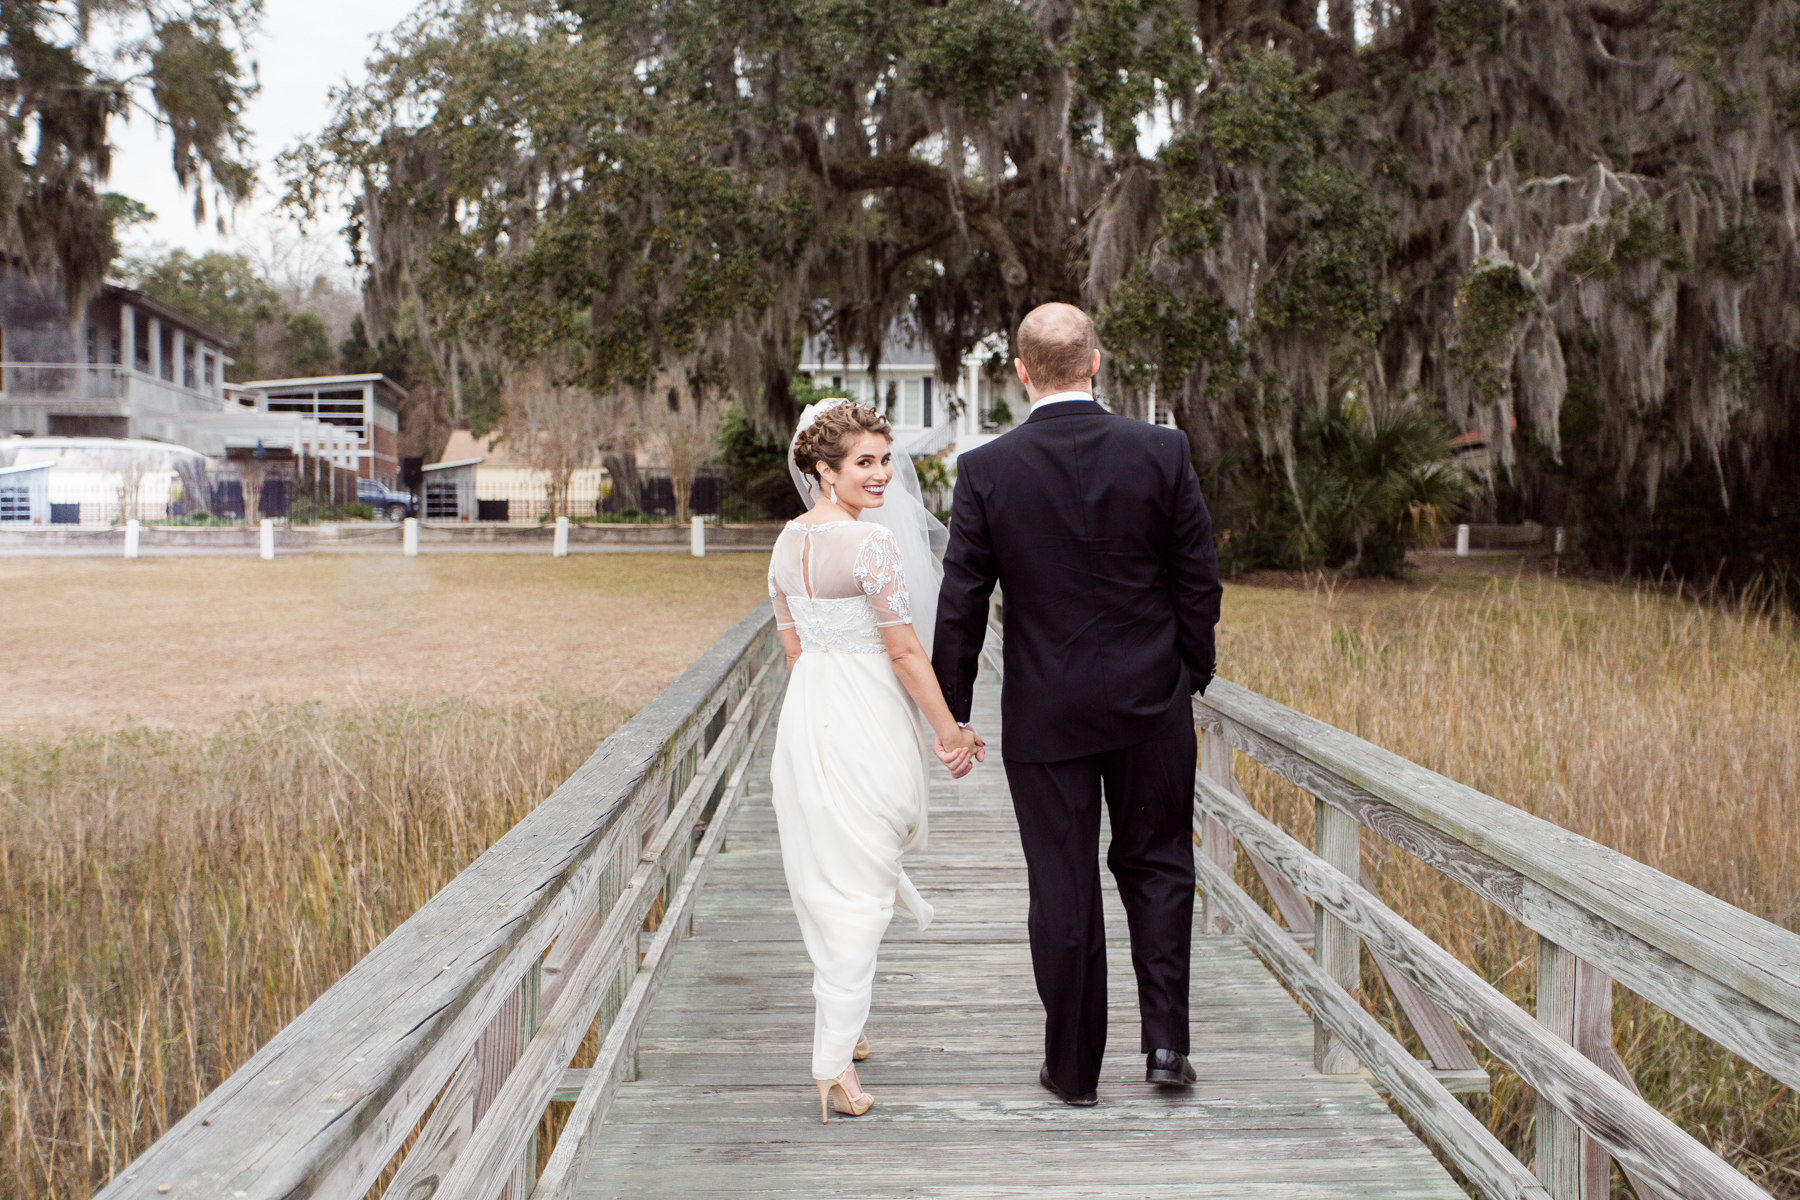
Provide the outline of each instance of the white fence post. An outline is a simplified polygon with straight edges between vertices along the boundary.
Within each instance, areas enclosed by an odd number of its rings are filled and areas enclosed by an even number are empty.
[[[691,552],[694,557],[706,557],[704,520],[701,516],[694,516],[691,521]]]
[[[418,529],[418,519],[413,517],[406,517],[403,522],[403,554],[408,557],[417,557],[419,552]]]
[[[140,525],[138,519],[128,519],[126,524],[123,556],[128,559],[135,559],[139,557],[139,541]]]
[[[1470,525],[1460,523],[1457,527],[1456,544],[1456,555],[1462,557],[1468,557],[1470,546]]]
[[[553,557],[567,557],[569,552],[569,534],[570,522],[568,516],[557,516],[556,521],[553,548]]]
[[[260,524],[260,557],[266,561],[272,561],[275,557],[274,526],[273,520],[269,518],[262,518]]]

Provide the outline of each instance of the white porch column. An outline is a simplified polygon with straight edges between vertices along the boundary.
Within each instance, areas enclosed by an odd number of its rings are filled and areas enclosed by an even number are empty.
[[[124,372],[135,370],[136,354],[136,334],[135,311],[130,304],[122,304],[120,319],[120,350],[121,364]]]
[[[172,359],[171,382],[178,388],[185,387],[187,340],[183,332],[179,328],[171,331],[171,355]]]
[[[153,316],[148,320],[149,354],[150,374],[159,381],[162,377],[163,356],[162,351],[162,331],[160,319]]]
[[[966,384],[963,433],[972,434],[978,431],[979,380],[977,363],[972,356],[964,360]]]

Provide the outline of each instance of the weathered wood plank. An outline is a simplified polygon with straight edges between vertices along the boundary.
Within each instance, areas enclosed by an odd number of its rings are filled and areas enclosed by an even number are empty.
[[[1479,1038],[1493,1054],[1513,1068],[1524,1081],[1640,1175],[1658,1187],[1683,1195],[1727,1196],[1758,1200],[1768,1195],[1568,1045],[1561,1042],[1453,956],[1420,933],[1356,883],[1310,853],[1236,797],[1197,776],[1199,803],[1226,823],[1236,837],[1282,872],[1304,893],[1336,915]]]
[[[1200,771],[1222,786],[1229,786],[1232,775],[1232,747],[1217,733],[1207,732],[1200,736]],[[1199,836],[1201,853],[1229,875],[1234,869],[1236,849],[1224,825],[1214,822],[1206,822]],[[1222,910],[1213,904],[1209,897],[1202,896],[1202,929],[1209,933],[1230,933]]]
[[[590,1069],[581,1094],[533,1195],[535,1200],[562,1200],[573,1193],[590,1149],[619,1086],[622,1068],[633,1058],[644,1021],[683,939],[683,931],[724,837],[732,810],[742,793],[749,754],[736,770],[700,843],[631,990]],[[772,709],[765,711],[756,732],[759,737]]]
[[[715,784],[729,770],[734,772],[727,790],[733,799],[742,782],[744,767],[775,706],[770,682],[782,677],[766,662],[745,692],[728,724],[643,856],[640,865],[591,948],[572,974],[561,1001],[549,1014],[498,1095],[487,1120],[482,1121],[436,1193],[446,1200],[491,1200],[507,1164],[517,1161],[562,1079],[562,1074],[591,1026],[606,991],[599,984],[617,974],[622,956],[636,953],[636,935],[656,899],[661,898],[676,844],[688,838]],[[672,903],[656,936],[653,953],[671,954],[687,917],[687,908]],[[683,882],[684,894],[693,892],[705,873],[706,862],[696,858]],[[624,1008],[616,1023],[626,1021]]]
[[[1800,1022],[1768,1007],[1740,991],[1508,865],[1491,858],[1366,787],[1313,760],[1274,733],[1239,721],[1217,708],[1196,704],[1196,720],[1218,730],[1239,750],[1314,795],[1355,816],[1361,824],[1475,892],[1533,930],[1602,969],[1618,981],[1792,1087],[1800,1088]],[[1227,687],[1216,698],[1210,686],[1207,697],[1222,699],[1233,692]],[[1482,800],[1523,816],[1489,797]]]
[[[1493,1200],[1548,1200],[1537,1180],[1419,1063],[1410,1057],[1326,971],[1297,948],[1283,930],[1220,869],[1204,858],[1196,861],[1202,889],[1215,894],[1235,926],[1283,981],[1310,1006],[1316,1018],[1323,1018],[1386,1089],[1454,1160],[1465,1175]]]
[[[1002,771],[994,761],[961,785],[933,775],[933,844],[908,858],[908,871],[938,909],[938,923],[921,938],[897,921],[882,948],[868,1030],[874,1053],[858,1070],[878,1102],[868,1116],[821,1125],[808,1077],[812,1028],[811,974],[781,871],[763,756],[728,832],[732,853],[719,856],[696,910],[697,943],[678,957],[639,1043],[639,1079],[621,1084],[576,1193],[583,1200],[646,1200],[673,1195],[823,1200],[827,1197],[1268,1197],[1272,1200],[1462,1200],[1457,1186],[1360,1076],[1322,1077],[1310,1065],[1311,1023],[1237,938],[1196,937],[1191,996],[1197,1086],[1173,1094],[1145,1086],[1126,924],[1108,876],[1103,874],[1111,1030],[1096,1109],[1068,1109],[1037,1088],[1044,1033],[1025,937],[1025,870]],[[976,723],[997,751],[992,676],[978,683]]]
[[[1371,957],[1430,1056],[1435,1073],[1439,1078],[1463,1076],[1469,1082],[1480,1075],[1480,1086],[1470,1090],[1487,1091],[1488,1077],[1447,1015],[1391,963],[1378,953],[1371,951]],[[1372,895],[1379,894],[1365,871],[1361,875],[1363,887]]]
[[[1555,1200],[1582,1200],[1581,1127],[1568,1115],[1560,1111],[1550,1096],[1540,1092],[1536,1102],[1534,1171]],[[1568,951],[1547,939],[1539,938],[1537,948],[1536,1020],[1554,1037],[1573,1045],[1575,1023],[1577,958]]]
[[[727,633],[673,684],[616,732],[575,774],[211,1093],[99,1194],[109,1199],[174,1194],[259,1198],[360,1195],[372,1184],[526,971],[559,934],[601,865],[597,853],[646,787],[655,788],[668,746],[694,736],[705,700],[729,681],[748,655],[765,655],[771,644],[771,611],[763,604]]]
[[[1312,769],[1367,792],[1492,862],[1530,880],[1792,1022],[1800,1020],[1800,937],[1638,862],[1330,726],[1224,680],[1217,680],[1196,703],[1196,717],[1263,762],[1267,760],[1233,736],[1234,731],[1254,732],[1265,746],[1277,746]],[[1615,963],[1577,950],[1579,955],[1619,978]],[[1284,764],[1268,763],[1287,776],[1293,759]],[[1293,780],[1318,795],[1310,782]]]
[[[1314,936],[1313,959],[1322,971],[1349,995],[1361,985],[1360,940],[1329,910],[1315,902],[1313,920]],[[1360,825],[1351,817],[1321,800],[1315,800],[1315,852],[1326,862],[1356,878],[1360,873]],[[1356,1058],[1347,1045],[1334,1033],[1332,1024],[1315,1015],[1314,1060],[1321,1072],[1329,1074],[1351,1073],[1358,1069]]]

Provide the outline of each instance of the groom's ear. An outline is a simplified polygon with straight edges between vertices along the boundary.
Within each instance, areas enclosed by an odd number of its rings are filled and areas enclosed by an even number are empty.
[[[1021,383],[1028,387],[1031,385],[1030,377],[1022,358],[1015,358],[1015,368],[1017,376]]]

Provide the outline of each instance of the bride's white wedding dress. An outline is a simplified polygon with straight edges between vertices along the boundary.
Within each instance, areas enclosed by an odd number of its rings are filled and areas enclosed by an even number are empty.
[[[774,547],[768,583],[779,629],[793,628],[802,644],[781,711],[772,762],[772,790],[787,881],[808,953],[814,965],[815,1025],[812,1073],[818,1079],[835,1078],[847,1068],[868,1015],[878,947],[897,904],[911,913],[923,931],[933,914],[900,867],[903,852],[923,846],[927,833],[927,760],[932,738],[887,657],[880,628],[911,622],[911,606],[894,533],[881,525],[842,519],[809,526],[790,521]]]

